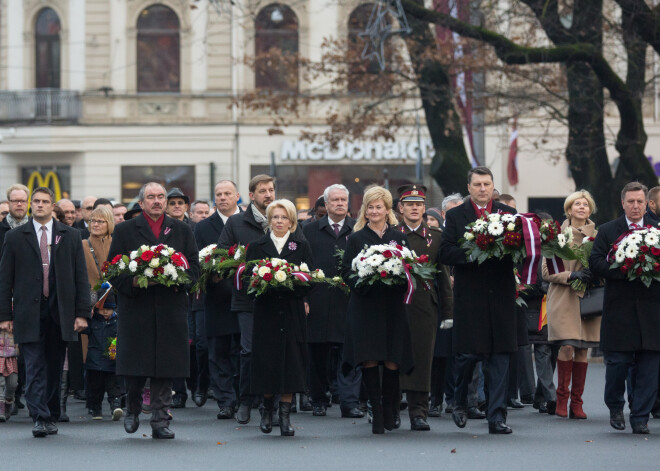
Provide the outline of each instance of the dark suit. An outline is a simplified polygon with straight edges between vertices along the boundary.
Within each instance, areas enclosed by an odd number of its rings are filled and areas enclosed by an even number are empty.
[[[196,319],[203,319],[204,330],[203,334],[208,347],[208,366],[210,381],[214,389],[214,394],[219,407],[235,407],[237,402],[236,393],[233,382],[238,372],[236,359],[239,354],[240,336],[237,313],[231,310],[232,286],[232,280],[223,280],[218,283],[209,282],[206,288],[206,294],[201,294],[199,299],[202,303],[201,310],[197,310],[196,314],[201,312],[201,316],[196,316]],[[216,210],[211,216],[196,225],[194,232],[199,251],[210,244],[216,244],[225,225]],[[200,331],[200,322],[196,326]]]
[[[169,421],[167,410],[171,403],[172,378],[184,378],[189,376],[188,297],[185,287],[168,287],[158,285],[142,288],[133,286],[133,275],[128,274],[115,277],[111,281],[118,293],[118,310],[119,314],[116,373],[127,376],[128,397],[127,408],[129,414],[140,414],[140,391],[146,377],[151,378],[152,428],[166,427]],[[159,237],[155,236],[146,219],[147,215],[143,214],[116,226],[108,256],[108,261],[120,254],[128,255],[142,245],[154,245],[161,243],[181,252],[188,260],[190,267],[187,271],[193,284],[199,275],[198,250],[189,225],[165,215]]]
[[[461,248],[458,242],[462,237],[468,224],[477,220],[477,215],[469,198],[465,203],[447,212],[440,250],[442,264],[454,266],[454,310],[453,347],[456,354],[454,366],[456,385],[455,401],[458,409],[467,408],[467,390],[476,361],[482,356],[487,355],[488,373],[487,379],[489,394],[488,419],[490,423],[506,421],[506,394],[508,377],[509,353],[517,351],[517,321],[516,317],[514,267],[511,256],[501,260],[491,259],[481,264],[468,261],[465,250]],[[516,213],[516,209],[493,201],[492,212]]]
[[[81,221],[74,222],[72,226],[80,231],[82,240],[88,239],[90,236],[90,232],[83,219],[79,220]]]
[[[60,387],[66,342],[77,341],[78,335],[73,328],[76,317],[91,318],[90,289],[82,246],[79,232],[53,219],[49,268],[49,298],[43,296],[43,273],[39,243],[31,217],[27,224],[8,232],[5,237],[3,254],[0,263],[0,321],[13,321],[15,343],[20,344],[26,363],[26,399],[32,418],[56,422],[60,417]]]
[[[342,409],[347,410],[358,407],[361,378],[360,369],[354,369],[346,374],[342,371],[343,354],[348,296],[338,289],[317,284],[311,291],[309,295],[310,312],[307,318],[307,337],[310,354],[310,385],[311,399],[315,406],[325,405],[330,376],[328,370],[331,349],[338,347],[337,364],[337,387]],[[352,232],[355,220],[347,216],[337,236],[327,215],[303,226],[303,232],[311,247],[314,268],[322,269],[327,277],[340,276],[336,255],[338,249],[345,249],[348,237]]]
[[[601,326],[601,347],[604,352],[606,368],[605,402],[611,411],[623,411],[625,382],[630,367],[634,365],[636,372],[632,386],[633,396],[630,417],[630,425],[645,424],[656,398],[658,387],[658,373],[660,365],[660,283],[654,282],[647,289],[640,280],[628,281],[625,274],[617,269],[611,271],[607,256],[612,246],[619,237],[628,230],[628,224],[624,216],[600,226],[589,261],[590,269],[597,275],[605,278],[605,293]],[[659,223],[650,221],[645,215],[643,225],[650,224],[657,228]]]

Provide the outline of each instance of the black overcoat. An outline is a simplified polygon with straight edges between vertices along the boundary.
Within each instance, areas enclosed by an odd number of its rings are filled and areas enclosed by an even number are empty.
[[[617,219],[604,224],[598,230],[589,261],[589,266],[592,272],[605,279],[605,291],[601,327],[600,346],[605,351],[638,351],[643,350],[660,351],[660,282],[652,282],[648,289],[640,280],[628,281],[625,275],[618,269],[612,270],[606,258],[612,246],[621,235],[629,230],[625,215]],[[643,223],[658,227],[658,223],[652,222],[645,215]]]
[[[366,361],[391,362],[396,363],[402,373],[410,373],[414,366],[409,324],[404,305],[405,285],[388,286],[383,284],[356,287],[357,278],[351,277],[353,260],[365,246],[387,244],[392,241],[400,245],[409,246],[406,236],[392,227],[388,227],[382,238],[367,226],[349,236],[342,264],[342,277],[351,289],[348,306],[343,368],[345,373]]]
[[[236,312],[231,311],[232,285],[232,280],[223,280],[218,283],[208,282],[206,288],[206,293],[200,293],[203,303],[203,308],[205,312],[206,337],[213,337],[240,333]],[[212,215],[195,225],[194,233],[199,251],[211,244],[216,244],[224,227],[224,222],[215,210]]]
[[[117,328],[118,318],[115,312],[108,320],[96,312],[90,321],[87,329],[83,333],[89,336],[85,366],[86,370],[101,371],[114,373],[116,366],[116,360],[111,360],[108,355],[109,342],[113,338],[117,337]]]
[[[146,288],[133,287],[133,275],[123,275],[110,280],[118,293],[118,330],[116,371],[118,375],[139,376],[162,378],[185,377],[189,376],[188,306],[189,302],[187,290],[181,287],[150,286]],[[159,238],[156,238],[143,214],[116,226],[108,257],[108,261],[118,254],[128,255],[142,245],[164,244],[183,254],[187,258],[190,267],[187,271],[193,283],[198,279],[200,270],[197,247],[191,230],[188,224],[165,216]]]
[[[39,244],[31,217],[28,223],[6,232],[0,265],[0,322],[13,320],[13,332],[16,343],[37,342],[40,336],[39,327],[43,272]],[[57,299],[62,338],[66,342],[78,342],[78,334],[74,330],[75,317],[91,318],[90,288],[81,240],[79,231],[53,219],[51,247],[51,265],[55,275]]]
[[[442,263],[454,267],[454,305],[453,348],[456,353],[477,354],[500,353],[517,351],[518,343],[517,338],[518,318],[515,301],[516,286],[514,276],[514,265],[510,256],[500,260],[490,259],[479,265],[477,262],[469,262],[465,251],[460,246],[459,242],[466,230],[468,224],[477,220],[477,215],[469,199],[464,204],[447,211],[440,251]],[[493,202],[492,212],[516,213],[515,209],[497,202]]]
[[[308,290],[300,289],[293,291],[284,289],[271,293],[265,293],[255,299],[253,312],[254,318],[252,342],[252,354],[250,387],[253,394],[304,392],[306,388],[307,366],[306,324],[303,298]],[[251,243],[246,254],[247,260],[258,260],[266,258],[281,258],[292,264],[299,265],[304,262],[311,267],[312,259],[309,243],[291,233],[279,255],[269,234]]]
[[[348,302],[348,295],[338,288],[333,288],[323,285],[316,285],[309,294],[310,311],[307,322],[308,343],[343,343],[345,335],[346,313]],[[346,217],[338,235],[336,236],[327,215],[322,218],[303,226],[303,232],[310,245],[315,268],[322,269],[327,277],[339,276],[338,261],[335,255],[338,249],[344,250],[349,236],[352,232],[356,220]]]

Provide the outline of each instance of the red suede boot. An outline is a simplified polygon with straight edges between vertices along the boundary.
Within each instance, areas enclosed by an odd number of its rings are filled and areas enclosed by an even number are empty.
[[[584,389],[588,364],[587,362],[573,362],[572,369],[572,382],[570,398],[571,399],[570,406],[570,418],[575,419],[586,419],[587,417],[583,410],[582,406],[583,402],[582,397]]]
[[[557,368],[558,380],[556,392],[557,397],[556,414],[560,417],[568,417],[568,409],[569,387],[571,380],[573,365],[573,360],[565,361],[557,360]]]

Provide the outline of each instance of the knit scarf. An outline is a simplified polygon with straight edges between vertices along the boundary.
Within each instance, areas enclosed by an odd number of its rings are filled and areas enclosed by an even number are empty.
[[[268,228],[268,221],[265,215],[262,214],[253,203],[251,206],[254,217],[256,222],[260,224],[265,233],[266,232]]]
[[[5,219],[8,223],[10,225],[11,229],[21,226],[27,223],[29,219],[27,215],[23,216],[25,217],[19,221],[15,220],[11,214],[8,214]]]

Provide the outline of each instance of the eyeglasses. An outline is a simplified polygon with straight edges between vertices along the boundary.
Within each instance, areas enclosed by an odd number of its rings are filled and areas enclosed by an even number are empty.
[[[93,206],[90,206],[82,208],[86,210],[88,211],[92,211],[94,208]]]
[[[92,225],[97,224],[107,224],[107,221],[103,220],[90,220],[90,224]]]
[[[9,200],[9,202],[16,205],[20,204],[24,205],[28,203],[28,201],[26,200]]]
[[[290,218],[288,216],[284,216],[274,215],[276,216],[272,216],[271,219],[276,220],[288,221]]]
[[[5,217],[9,214],[9,211],[4,211],[0,212],[1,217],[2,216]]]

